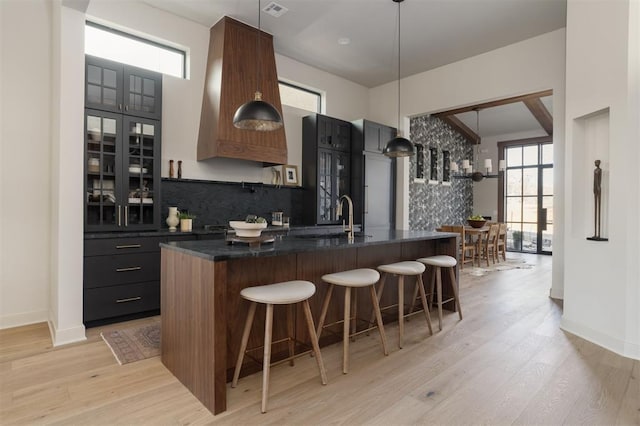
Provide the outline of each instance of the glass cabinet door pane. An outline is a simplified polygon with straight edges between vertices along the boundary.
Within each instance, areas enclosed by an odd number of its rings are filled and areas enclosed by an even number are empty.
[[[154,218],[154,203],[156,199],[154,188],[154,172],[157,160],[154,155],[156,146],[155,135],[155,125],[132,120],[128,124],[127,134],[125,140],[127,156],[125,175],[127,186],[127,226],[153,224]]]

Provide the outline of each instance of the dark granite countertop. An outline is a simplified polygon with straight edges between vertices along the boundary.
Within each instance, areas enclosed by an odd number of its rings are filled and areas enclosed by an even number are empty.
[[[333,235],[325,236],[300,234],[296,235],[276,236],[273,243],[264,243],[259,247],[250,247],[245,243],[228,244],[222,240],[191,241],[160,243],[161,248],[179,251],[194,256],[217,261],[238,258],[281,255],[294,253],[360,247],[415,240],[429,240],[455,237],[459,235],[454,233],[427,231],[368,231],[363,234],[356,235],[353,242],[349,243],[345,235]]]

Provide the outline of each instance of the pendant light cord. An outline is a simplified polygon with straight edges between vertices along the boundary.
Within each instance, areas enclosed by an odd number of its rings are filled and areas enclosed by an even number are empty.
[[[260,92],[260,64],[261,54],[260,49],[261,27],[261,0],[258,0],[258,29],[256,45],[257,52],[256,71],[256,75],[257,79],[256,84],[256,93]]]
[[[400,2],[398,2],[398,117],[397,121],[398,125],[397,134],[399,135],[401,134],[400,123],[400,80],[401,76],[400,71],[400,66],[401,58],[400,51],[401,45],[400,41],[401,33],[401,13]]]

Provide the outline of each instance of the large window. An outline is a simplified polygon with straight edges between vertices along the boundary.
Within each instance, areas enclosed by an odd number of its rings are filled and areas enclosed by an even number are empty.
[[[321,101],[322,97],[321,94],[312,90],[300,87],[290,83],[279,81],[279,89],[282,104],[317,113],[321,113]]]
[[[552,253],[553,231],[553,144],[544,137],[542,141],[524,141],[520,143],[501,143],[502,156],[506,161],[506,167],[503,191],[504,197],[504,220],[508,225],[507,248],[512,251],[539,253]]]
[[[87,22],[85,26],[85,53],[91,55],[181,78],[186,78],[186,52],[181,50],[154,42],[91,22]]]

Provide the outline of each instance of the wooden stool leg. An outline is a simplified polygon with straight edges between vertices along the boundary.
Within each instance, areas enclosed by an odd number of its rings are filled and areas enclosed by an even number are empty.
[[[434,289],[436,278],[436,268],[432,266],[431,269],[431,275],[429,293],[429,306],[431,307],[433,304],[434,293]]]
[[[422,275],[418,275],[417,283],[419,290],[422,303],[430,334],[433,335],[432,323],[427,303],[423,280],[422,279]]]
[[[384,354],[388,356],[388,350],[386,336],[383,324],[379,305],[374,285],[369,286],[373,308],[376,319],[381,340],[383,347]]]
[[[377,299],[379,305],[381,299],[383,290],[385,285],[386,276],[387,274],[383,272],[381,275],[381,280],[380,278],[379,286],[377,292]],[[375,312],[372,312],[371,317],[369,322],[369,326],[370,326],[374,323],[375,319]]]
[[[317,331],[317,338],[319,339],[321,335],[326,317],[327,312],[331,297],[334,286],[333,284],[329,284],[323,303],[322,309],[318,324]]]
[[[313,350],[320,373],[322,384],[327,384],[327,379],[325,370],[318,343],[318,339],[314,329],[313,321],[309,305],[308,300],[303,300],[303,308],[310,338]]]
[[[351,338],[352,341],[355,342],[355,337],[354,333],[356,333],[357,329],[357,290],[358,289],[354,288],[352,294],[352,303],[350,320],[351,322],[350,333],[352,337]]]
[[[416,279],[413,296],[411,301],[411,305],[408,314],[412,314],[415,307],[415,302],[417,298],[419,290],[418,287],[418,279]]]
[[[449,270],[450,278],[453,292],[456,306],[459,314],[459,319],[462,320],[462,312],[459,299],[458,292],[456,288],[456,280],[453,268],[448,268]]]
[[[404,275],[399,275],[398,282],[398,311],[399,333],[399,348],[403,348],[404,323]]]
[[[265,328],[264,345],[263,368],[262,400],[261,410],[263,414],[267,411],[267,407],[269,387],[270,366],[272,334],[273,314],[273,304],[267,304],[266,307]]]
[[[291,358],[289,362],[291,367],[295,365],[294,356],[295,349],[294,346],[294,334],[295,334],[293,318],[294,316],[294,309],[295,305],[291,304],[287,306],[287,315],[288,337],[288,343],[289,357]]]
[[[351,292],[351,287],[345,287],[344,308],[343,335],[343,374],[347,374],[349,365],[349,336],[350,324]]]
[[[436,266],[435,268],[436,274],[436,280],[437,302],[438,310],[439,326],[439,330],[442,330],[442,315],[443,317],[442,308],[442,289],[441,272],[441,268]]]
[[[234,389],[237,385],[241,368],[247,345],[257,305],[256,302],[251,302],[245,323],[245,325],[242,337],[240,350],[238,356],[233,378],[232,382],[232,386]]]

